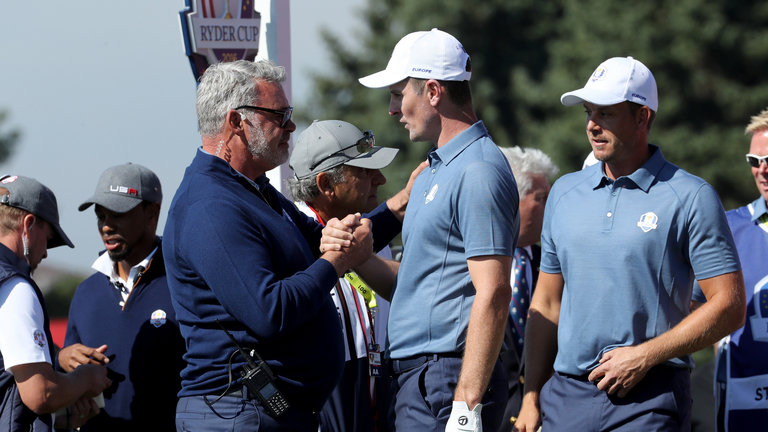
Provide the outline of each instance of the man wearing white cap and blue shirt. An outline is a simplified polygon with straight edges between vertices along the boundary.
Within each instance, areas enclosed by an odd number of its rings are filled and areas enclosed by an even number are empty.
[[[373,88],[388,87],[391,95],[389,113],[403,123],[412,141],[426,141],[436,146],[428,155],[428,166],[415,180],[403,225],[403,254],[393,292],[388,332],[388,354],[398,386],[395,402],[396,430],[404,431],[498,430],[506,401],[506,378],[499,357],[511,297],[510,274],[519,226],[517,189],[512,173],[504,157],[473,110],[469,81],[472,72],[468,53],[456,38],[438,29],[410,33],[399,41],[385,70],[360,79],[363,85]]]
[[[543,226],[541,270],[526,324],[526,366],[524,402],[516,424],[518,431],[534,432],[540,421],[545,432],[622,430],[690,431],[691,403],[690,385],[691,353],[708,346],[743,324],[745,307],[742,276],[736,250],[717,194],[709,184],[666,161],[658,147],[648,143],[648,134],[658,106],[656,83],[649,69],[632,57],[615,57],[599,65],[583,88],[562,95],[563,105],[582,105],[586,112],[586,133],[598,163],[560,178],[549,193]],[[689,307],[694,277],[699,282],[709,302],[691,313]]]
[[[380,169],[390,165],[397,153],[397,149],[376,146],[373,131],[362,131],[350,123],[337,120],[314,121],[297,139],[290,158],[290,165],[296,175],[288,180],[291,193],[299,210],[323,224],[333,218],[342,219],[349,214],[370,212],[379,205],[377,188],[387,182]],[[320,430],[339,432],[363,432],[386,431],[391,429],[389,410],[392,395],[382,369],[381,351],[384,344],[389,307],[388,301],[372,291],[368,284],[352,271],[348,271],[330,292],[340,319],[345,348],[345,366],[341,379],[319,412]],[[379,251],[379,257],[392,258],[389,246]]]

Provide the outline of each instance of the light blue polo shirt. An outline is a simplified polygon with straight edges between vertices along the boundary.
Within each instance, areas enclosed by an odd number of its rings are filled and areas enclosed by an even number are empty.
[[[391,358],[400,359],[422,354],[457,353],[463,351],[469,316],[475,292],[467,267],[467,258],[491,255],[513,256],[519,229],[518,205],[519,201],[515,180],[505,158],[488,134],[482,122],[477,122],[440,148],[429,152],[429,165],[414,182],[403,225],[403,253],[390,311],[388,341]]]
[[[551,274],[562,273],[565,281],[558,327],[558,350],[553,369],[562,373],[582,375],[596,367],[604,353],[616,347],[636,345],[667,331],[688,315],[693,281],[712,277],[739,270],[740,266],[733,240],[718,196],[709,184],[666,161],[658,147],[651,145],[653,154],[645,164],[631,175],[612,180],[603,174],[603,162],[564,176],[555,183],[548,198],[543,225],[541,270]],[[670,360],[674,366],[693,366],[691,359],[687,356]]]

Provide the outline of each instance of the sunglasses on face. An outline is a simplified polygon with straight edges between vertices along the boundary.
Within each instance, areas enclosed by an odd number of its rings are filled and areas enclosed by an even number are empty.
[[[362,138],[357,141],[353,144],[343,148],[336,152],[330,154],[321,159],[310,167],[310,171],[314,170],[318,166],[323,162],[332,157],[342,154],[347,150],[351,148],[355,147],[359,154],[363,154],[368,152],[373,148],[375,144],[375,140],[373,132],[367,129],[364,133]]]
[[[768,155],[764,156],[760,156],[752,154],[746,154],[746,159],[747,161],[751,166],[755,168],[759,168],[762,161],[763,164],[764,163],[768,164]]]
[[[246,109],[251,109],[270,113],[282,116],[280,126],[281,128],[285,128],[288,123],[292,117],[293,107],[287,107],[289,108],[279,110],[256,106],[242,105],[233,110]]]

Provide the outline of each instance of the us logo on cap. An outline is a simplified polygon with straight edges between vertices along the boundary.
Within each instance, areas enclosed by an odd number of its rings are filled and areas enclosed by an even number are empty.
[[[8,176],[4,178],[0,182],[0,183],[5,184],[11,183],[17,180],[18,178],[18,176]]]

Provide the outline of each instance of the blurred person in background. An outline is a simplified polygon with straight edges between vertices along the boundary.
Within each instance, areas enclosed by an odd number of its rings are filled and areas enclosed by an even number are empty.
[[[515,178],[520,199],[519,209],[520,219],[520,230],[512,268],[512,294],[501,357],[508,376],[508,399],[500,432],[511,432],[522,402],[524,375],[524,345],[525,325],[528,310],[538,276],[541,253],[540,240],[545,206],[550,188],[550,179],[557,174],[558,170],[549,156],[539,149],[517,147],[500,147],[510,166]]]
[[[752,430],[768,423],[768,209],[768,108],[752,117],[745,131],[750,138],[749,150],[746,156],[759,196],[752,202],[742,207],[727,212],[726,216],[737,247],[744,277],[747,306],[744,326],[722,339],[717,346],[715,370],[716,430],[730,432]],[[707,299],[698,283],[694,288],[693,300],[703,304]]]

